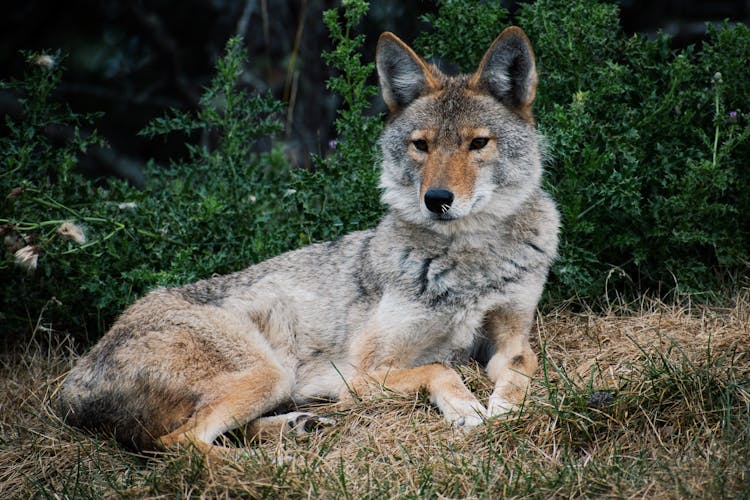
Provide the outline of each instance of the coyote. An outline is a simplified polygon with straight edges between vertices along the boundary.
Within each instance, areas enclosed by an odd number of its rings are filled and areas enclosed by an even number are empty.
[[[383,98],[391,113],[379,143],[382,150],[381,198],[388,211],[376,227],[292,251],[237,272],[179,287],[155,289],[128,308],[93,349],[79,360],[58,391],[57,408],[66,422],[84,428],[107,431],[127,446],[146,451],[191,444],[206,453],[227,452],[214,439],[231,429],[247,425],[252,429],[307,429],[323,421],[311,413],[297,411],[273,415],[274,410],[322,398],[335,400],[385,388],[410,395],[424,388],[449,423],[466,429],[513,410],[524,398],[537,362],[528,340],[535,310],[556,252],[559,218],[555,205],[539,185],[542,172],[540,144],[532,113],[537,81],[533,50],[523,30],[511,26],[493,41],[474,74],[446,76],[390,32],[381,34],[376,51],[376,64]],[[470,356],[483,361],[494,388],[485,407],[467,388],[451,364]]]

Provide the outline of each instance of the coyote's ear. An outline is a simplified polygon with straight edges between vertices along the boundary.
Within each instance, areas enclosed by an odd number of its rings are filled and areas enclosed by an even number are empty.
[[[472,87],[488,91],[496,98],[525,117],[531,118],[531,107],[536,93],[537,77],[534,54],[530,43],[524,31],[517,27],[508,27],[494,41],[484,56],[477,71],[470,82]]]
[[[426,91],[436,90],[440,85],[431,67],[400,39],[390,32],[385,32],[380,36],[376,50],[376,64],[383,98],[391,112],[396,112],[405,107]]]

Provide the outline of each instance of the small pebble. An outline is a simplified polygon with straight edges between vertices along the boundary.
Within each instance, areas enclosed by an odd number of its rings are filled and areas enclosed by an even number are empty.
[[[609,391],[595,391],[589,399],[587,403],[587,407],[592,408],[599,409],[612,403],[614,399],[614,393]]]

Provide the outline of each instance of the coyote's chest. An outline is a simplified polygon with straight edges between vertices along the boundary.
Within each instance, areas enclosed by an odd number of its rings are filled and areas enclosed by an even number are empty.
[[[364,331],[377,331],[380,341],[391,346],[400,346],[394,352],[404,356],[403,362],[407,365],[415,365],[433,362],[446,362],[458,354],[470,351],[475,343],[486,313],[504,301],[503,279],[496,262],[492,262],[484,252],[467,250],[457,251],[447,248],[441,250],[406,247],[391,254],[390,269],[386,269],[383,294],[363,326]]]
[[[475,306],[481,302],[498,298],[506,292],[507,284],[513,281],[513,275],[502,268],[502,261],[489,252],[474,249],[426,251],[407,247],[398,256],[397,267],[399,271],[396,280],[401,289],[409,292],[413,299],[429,307],[434,314],[451,316],[462,310]]]

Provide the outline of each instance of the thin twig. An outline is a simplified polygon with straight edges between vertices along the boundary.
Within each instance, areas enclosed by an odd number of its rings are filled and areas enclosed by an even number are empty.
[[[255,0],[246,0],[245,6],[241,15],[237,23],[236,35],[240,36],[244,39],[246,39],[247,30],[249,25],[250,18],[251,18],[255,10],[256,4]]]

